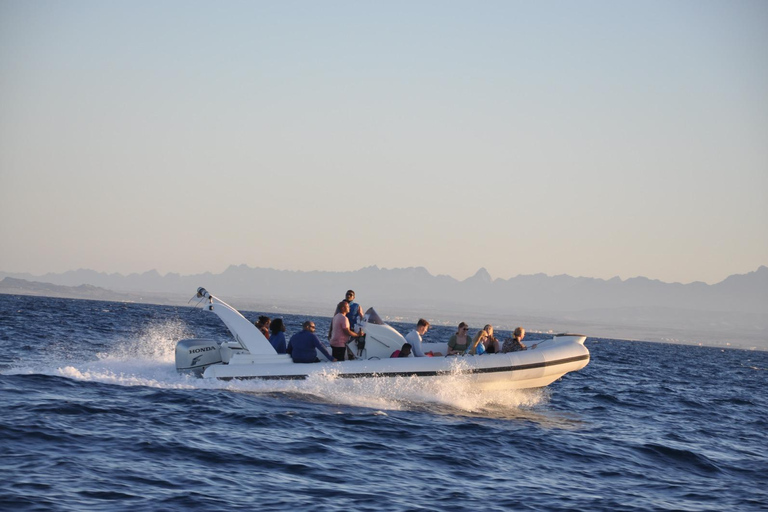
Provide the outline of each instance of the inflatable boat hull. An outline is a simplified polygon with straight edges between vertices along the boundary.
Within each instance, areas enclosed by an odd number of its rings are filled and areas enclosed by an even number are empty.
[[[537,343],[535,348],[511,353],[436,357],[388,358],[391,351],[403,345],[404,337],[389,326],[366,316],[362,325],[367,335],[366,347],[356,352],[363,357],[348,361],[304,364],[294,363],[287,354],[277,354],[258,329],[230,306],[200,288],[197,295],[209,300],[207,309],[217,314],[229,328],[235,338],[234,342],[217,343],[207,339],[182,340],[177,344],[176,357],[177,369],[181,372],[190,372],[205,378],[230,379],[301,380],[316,376],[325,376],[341,379],[392,378],[411,378],[438,380],[461,375],[482,389],[521,389],[547,386],[569,372],[578,371],[588,364],[590,357],[588,349],[584,345],[585,335],[563,334]],[[447,344],[424,344],[424,351],[447,353]],[[350,347],[355,351],[356,346],[353,342]]]

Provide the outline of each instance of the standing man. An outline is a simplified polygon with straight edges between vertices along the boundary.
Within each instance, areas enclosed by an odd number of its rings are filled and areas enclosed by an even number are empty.
[[[346,300],[339,303],[337,309],[338,313],[333,318],[331,324],[331,330],[330,343],[332,350],[333,357],[340,361],[344,361],[347,348],[347,344],[351,338],[355,338],[362,337],[365,333],[361,330],[357,333],[350,329],[350,322],[347,316],[350,310],[350,304]]]
[[[350,307],[347,317],[349,319],[350,325],[351,330],[355,330],[358,320],[363,319],[363,314],[361,306],[358,303],[354,302],[355,296],[355,292],[352,290],[348,290],[345,297],[344,301],[348,303]]]
[[[363,318],[362,308],[358,303],[354,302],[355,296],[355,292],[352,290],[348,290],[344,300],[349,306],[349,311],[346,315],[349,321],[351,330],[355,330],[358,320]],[[330,341],[333,327],[333,322],[329,328],[328,338]],[[333,316],[339,313],[339,308],[338,304]]]
[[[430,326],[430,322],[422,318],[418,320],[417,327],[405,336],[406,341],[412,346],[412,354],[416,357],[424,357],[425,355],[422,349],[422,336],[426,334]]]

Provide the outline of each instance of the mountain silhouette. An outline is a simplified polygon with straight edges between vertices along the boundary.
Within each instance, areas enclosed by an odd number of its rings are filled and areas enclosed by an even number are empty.
[[[595,336],[605,333],[622,338],[708,340],[732,341],[743,345],[768,347],[768,267],[764,266],[746,274],[733,275],[716,284],[695,283],[668,283],[643,277],[602,279],[564,275],[548,276],[544,274],[520,275],[507,279],[494,279],[483,267],[462,282],[446,275],[433,275],[423,267],[389,269],[371,266],[348,272],[298,271],[232,265],[220,274],[205,273],[190,275],[169,273],[164,276],[153,270],[140,274],[101,273],[86,269],[40,276],[0,272],[0,279],[7,277],[40,283],[69,287],[88,285],[135,297],[149,294],[152,300],[159,301],[162,296],[189,299],[200,285],[228,302],[268,305],[285,308],[285,312],[303,312],[330,316],[347,289],[356,289],[358,301],[365,307],[376,306],[380,313],[409,320],[427,315],[434,321],[451,323],[458,319],[476,318],[480,322],[526,324],[529,328],[550,329],[582,329]]]

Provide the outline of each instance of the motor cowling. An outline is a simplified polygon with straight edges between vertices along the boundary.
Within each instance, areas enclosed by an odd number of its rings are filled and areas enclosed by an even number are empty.
[[[189,373],[201,377],[205,369],[209,366],[222,362],[221,352],[219,344],[213,340],[205,339],[186,339],[178,342],[176,348],[175,356],[176,362],[176,368],[179,373]]]

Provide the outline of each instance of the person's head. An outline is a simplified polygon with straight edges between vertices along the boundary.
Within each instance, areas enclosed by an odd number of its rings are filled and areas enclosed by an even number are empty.
[[[262,326],[269,327],[270,322],[270,318],[269,317],[264,315],[260,315],[258,318],[258,322],[256,324],[257,326],[262,327]]]
[[[430,323],[426,320],[422,318],[418,320],[416,329],[419,334],[424,335],[428,330],[430,326]]]
[[[410,356],[412,347],[410,343],[405,343],[401,348],[400,352],[398,356],[399,357],[406,357]]]
[[[337,309],[337,311],[345,315],[350,311],[350,307],[348,302],[346,301],[342,301],[338,304]]]
[[[465,335],[468,333],[469,327],[465,322],[461,322],[458,326],[458,330],[457,334],[461,335]]]
[[[489,335],[487,336],[492,336],[493,334],[493,326],[489,324],[486,324],[483,330]]]
[[[353,290],[349,290],[346,292],[345,299],[346,300],[350,302],[354,300],[355,298],[355,293]]]
[[[276,334],[280,332],[284,332],[285,330],[285,326],[282,319],[280,318],[276,318],[278,319],[273,320],[270,325],[270,331],[272,334]]]
[[[521,327],[517,327],[513,332],[513,336],[516,338],[523,339],[525,336],[525,329]]]
[[[314,322],[310,320],[306,320],[302,325],[303,330],[314,332],[316,327]]]

